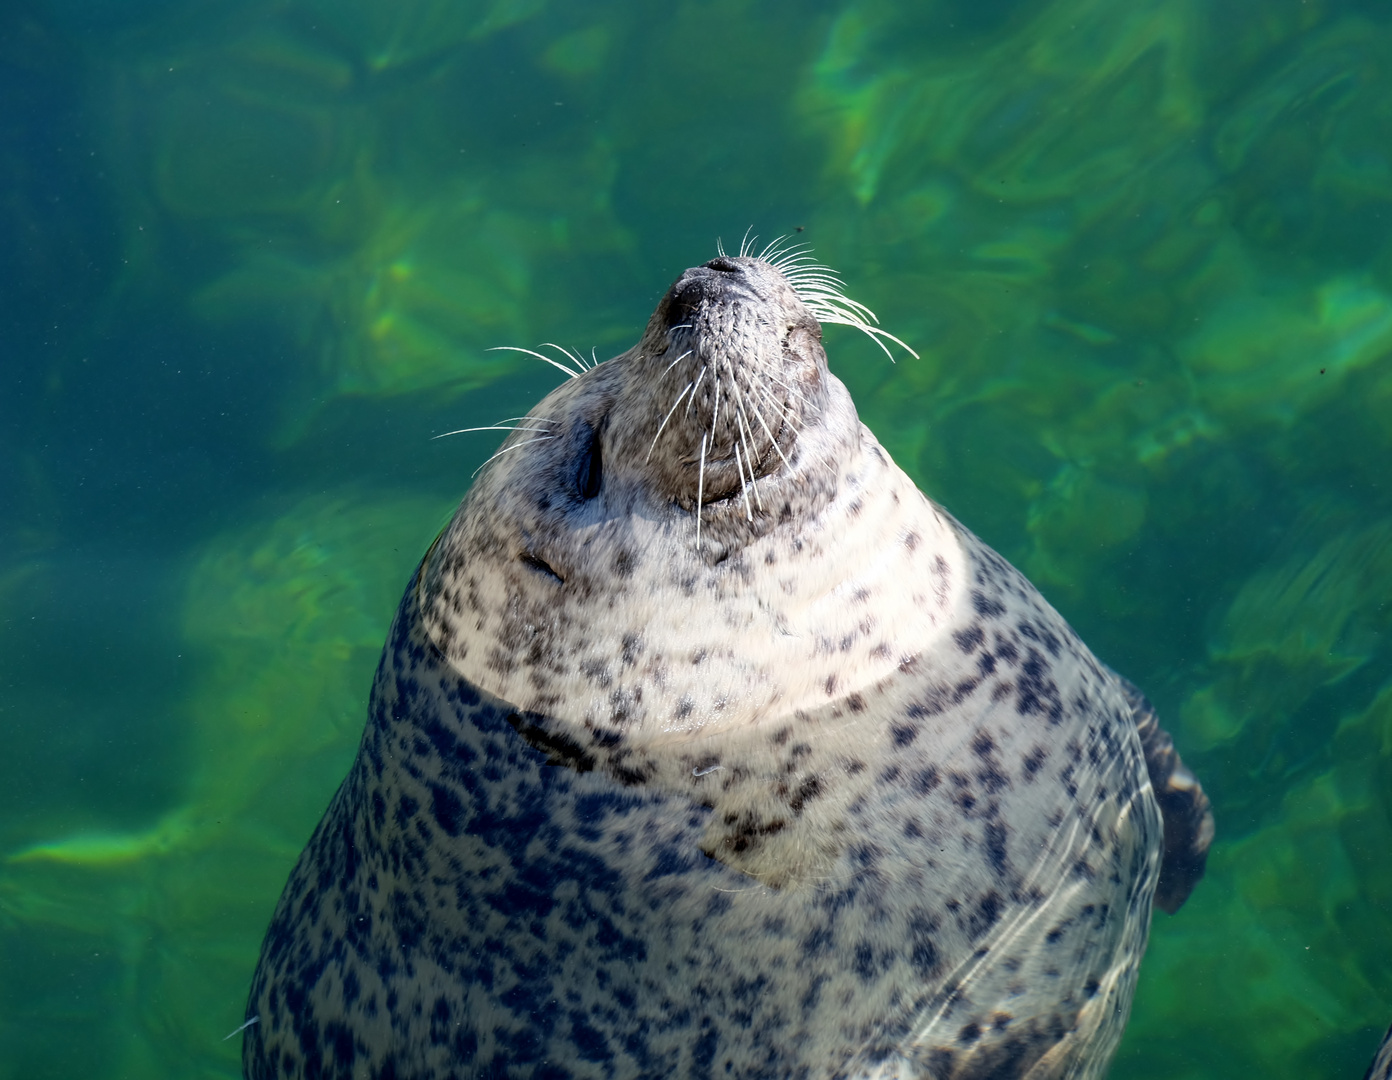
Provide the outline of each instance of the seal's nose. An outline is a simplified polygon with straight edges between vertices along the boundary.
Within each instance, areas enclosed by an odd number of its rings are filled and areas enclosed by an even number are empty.
[[[729,300],[733,297],[752,299],[751,282],[744,266],[737,260],[722,255],[705,264],[686,270],[671,289],[667,321],[668,327],[688,325],[704,303],[711,301]]]

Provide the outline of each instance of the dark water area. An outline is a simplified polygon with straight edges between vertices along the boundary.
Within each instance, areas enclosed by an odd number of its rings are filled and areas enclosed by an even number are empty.
[[[831,326],[826,347],[866,422],[920,487],[1027,573],[1101,658],[1143,687],[1213,800],[1218,829],[1206,879],[1178,915],[1156,915],[1129,1026],[1112,1077],[1360,1077],[1392,1015],[1392,6],[1365,0],[1079,0],[556,3],[545,0],[206,0],[192,4],[11,1],[0,6],[0,800],[0,1079],[239,1076],[238,1025],[264,927],[290,867],[354,754],[385,629],[412,569],[499,440],[492,433],[431,437],[521,414],[562,377],[550,366],[494,346],[564,345],[603,359],[630,346],[674,276],[746,233],[804,239],[919,357],[890,362],[864,338]]]

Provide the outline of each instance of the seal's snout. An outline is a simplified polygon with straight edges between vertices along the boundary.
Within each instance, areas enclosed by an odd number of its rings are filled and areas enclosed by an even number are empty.
[[[832,473],[838,450],[859,438],[853,407],[839,408],[832,423],[826,407],[834,391],[822,344],[818,312],[848,322],[833,305],[835,278],[790,256],[781,263],[750,255],[723,255],[682,272],[655,310],[641,342],[625,359],[642,373],[625,383],[614,402],[604,451],[625,468],[632,462],[649,491],[692,514],[697,549],[707,535],[726,549],[773,526],[797,487],[797,497],[822,498],[824,486],[808,478]]]
[[[757,302],[758,296],[750,286],[745,267],[733,258],[719,257],[703,265],[685,271],[670,290],[665,323],[668,329],[693,326],[693,322],[702,312],[723,304]]]
[[[750,256],[722,256],[686,270],[671,287],[653,319],[640,362],[651,365],[651,376],[635,383],[624,396],[624,431],[640,435],[642,460],[656,482],[676,503],[694,509],[730,499],[740,502],[734,513],[752,519],[763,498],[757,482],[771,475],[790,458],[794,441],[817,411],[825,365],[817,322],[776,267]]]

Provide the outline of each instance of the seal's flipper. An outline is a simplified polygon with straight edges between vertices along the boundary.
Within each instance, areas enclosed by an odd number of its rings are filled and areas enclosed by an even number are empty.
[[[1208,851],[1214,834],[1214,820],[1209,800],[1197,779],[1183,763],[1168,732],[1161,727],[1155,709],[1141,691],[1128,681],[1118,676],[1131,706],[1144,751],[1149,777],[1164,820],[1164,847],[1160,874],[1154,903],[1171,915],[1182,906],[1204,873]]]
[[[1389,1028],[1366,1075],[1364,1080],[1392,1080],[1392,1027]]]

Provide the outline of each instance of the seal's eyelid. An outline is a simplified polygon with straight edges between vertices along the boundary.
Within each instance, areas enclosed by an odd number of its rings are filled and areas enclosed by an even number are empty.
[[[564,584],[564,579],[545,561],[529,552],[523,552],[518,557],[520,561],[531,569],[554,579],[557,584]]]
[[[602,482],[602,444],[600,431],[596,428],[590,430],[590,438],[578,463],[576,475],[576,489],[581,498],[588,501],[598,495]]]

